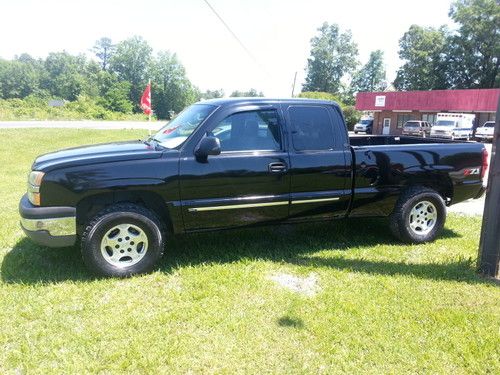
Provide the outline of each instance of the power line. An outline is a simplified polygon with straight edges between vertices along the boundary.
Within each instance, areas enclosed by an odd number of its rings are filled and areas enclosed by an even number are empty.
[[[204,1],[211,10],[222,23],[229,32],[237,42],[244,50],[248,55],[259,67],[262,70],[267,74],[267,73],[263,67],[255,57],[239,38],[235,33],[218,13],[214,8],[209,2],[208,0],[204,0]]]

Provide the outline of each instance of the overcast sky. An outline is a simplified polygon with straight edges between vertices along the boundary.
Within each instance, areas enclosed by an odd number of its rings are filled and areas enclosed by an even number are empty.
[[[322,0],[208,0],[246,46],[255,59],[251,58],[238,44],[212,12],[203,0],[66,0],[22,0],[8,1],[0,0],[0,57],[9,59],[23,52],[39,57],[45,57],[49,52],[65,50],[74,54],[84,52],[91,56],[89,50],[97,39],[106,36],[117,42],[134,35],[142,35],[154,49],[175,51],[185,67],[190,80],[202,90],[223,88],[227,95],[236,89],[245,90],[253,87],[269,96],[290,97],[294,73],[298,72],[298,91],[304,79],[311,38],[323,22],[338,23],[342,29],[351,29],[359,48],[361,63],[367,62],[370,51],[380,49],[384,51],[388,79],[392,81],[400,62],[397,55],[399,39],[411,24],[434,26],[445,24],[452,26],[448,16],[450,0],[402,0],[398,1]]]

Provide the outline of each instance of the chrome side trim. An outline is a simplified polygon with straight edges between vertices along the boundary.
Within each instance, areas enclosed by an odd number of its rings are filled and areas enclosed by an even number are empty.
[[[254,203],[215,206],[197,207],[189,208],[187,212],[200,212],[207,211],[226,210],[235,209],[250,208],[265,207],[274,206],[285,205],[289,204],[289,201],[278,201],[274,202]],[[340,199],[339,197],[332,197],[328,198],[323,198],[300,200],[295,200],[290,203],[292,204],[298,204],[315,203],[332,201],[336,201]]]
[[[212,211],[219,210],[223,210],[238,209],[245,208],[266,207],[271,206],[288,205],[290,201],[278,201],[274,202],[255,203],[241,204],[227,205],[217,206],[197,207],[189,208],[188,211],[191,212]]]
[[[331,197],[329,198],[322,198],[314,199],[298,200],[294,200],[290,203],[295,204],[299,204],[314,203],[321,202],[336,201],[340,199],[339,197]]]
[[[57,236],[76,235],[76,217],[64,217],[62,218],[33,219],[21,218],[21,224],[23,228],[29,231],[47,231],[50,235]]]

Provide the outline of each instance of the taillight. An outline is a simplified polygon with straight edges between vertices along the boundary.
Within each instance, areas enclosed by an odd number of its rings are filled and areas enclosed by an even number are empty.
[[[488,161],[489,157],[487,149],[483,148],[482,153],[482,162],[481,175],[481,179],[483,179],[485,177],[486,171],[488,167]]]

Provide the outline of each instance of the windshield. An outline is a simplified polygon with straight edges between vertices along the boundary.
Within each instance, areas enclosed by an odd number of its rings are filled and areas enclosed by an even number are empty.
[[[195,104],[185,109],[165,126],[159,130],[154,137],[162,146],[169,148],[173,148],[177,147],[183,143],[203,121],[216,107],[212,105],[202,104]]]
[[[373,120],[367,119],[363,119],[365,120],[361,120],[360,119],[359,124],[367,125],[371,124]]]
[[[455,124],[456,122],[452,120],[438,120],[436,123],[436,125],[441,126],[455,126]]]
[[[494,127],[494,124],[496,123],[492,122],[487,122],[482,126],[487,128]]]
[[[408,122],[406,123],[405,123],[404,127],[412,128],[419,127],[419,123],[417,122]]]

